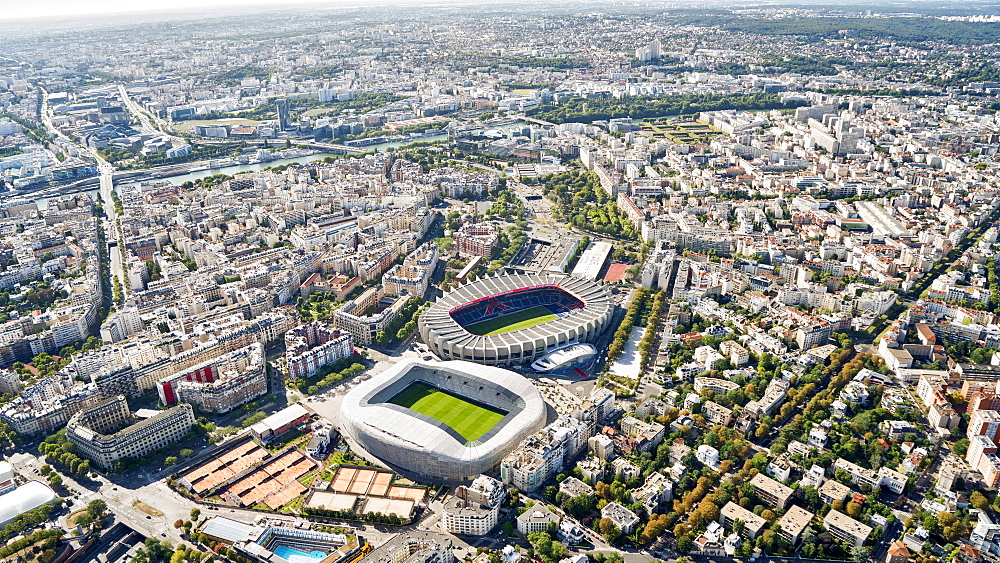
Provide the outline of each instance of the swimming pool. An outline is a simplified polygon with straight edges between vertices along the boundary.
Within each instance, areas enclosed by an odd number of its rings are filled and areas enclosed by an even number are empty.
[[[279,546],[274,549],[274,554],[285,559],[291,563],[314,563],[327,557],[327,554],[321,551],[306,552],[286,546]]]

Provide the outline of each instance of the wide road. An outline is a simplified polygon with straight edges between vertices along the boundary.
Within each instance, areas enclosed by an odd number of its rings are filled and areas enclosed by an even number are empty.
[[[117,243],[119,236],[117,225],[118,217],[111,195],[114,190],[114,166],[106,160],[95,150],[87,146],[79,144],[65,135],[51,123],[51,109],[48,102],[48,92],[42,88],[43,99],[41,115],[43,123],[50,133],[69,143],[76,145],[82,154],[90,154],[97,163],[100,181],[99,192],[104,203],[105,218],[102,220],[111,263],[111,276],[118,276],[123,288],[126,292],[128,279],[124,272],[121,255]],[[123,100],[128,98],[123,93]],[[124,91],[123,87],[119,88]]]
[[[118,226],[119,216],[111,194],[114,190],[114,183],[113,179],[114,167],[102,159],[99,165],[100,175],[100,194],[103,201],[103,207],[105,214],[103,221],[105,236],[111,264],[111,276],[118,278],[122,286],[123,295],[129,289],[128,280],[123,262],[123,256],[119,247],[120,234]],[[108,283],[113,283],[110,279]]]
[[[128,111],[140,121],[143,132],[156,135],[167,135],[174,141],[180,144],[187,144],[183,139],[174,136],[167,132],[166,122],[148,113],[137,103],[131,99],[124,85],[118,83],[117,87],[124,106]]]

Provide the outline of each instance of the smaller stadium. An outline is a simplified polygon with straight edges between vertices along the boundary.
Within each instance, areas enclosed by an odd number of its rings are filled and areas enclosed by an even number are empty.
[[[460,361],[430,362],[407,360],[360,384],[345,396],[341,408],[341,432],[369,453],[392,467],[429,481],[464,481],[491,470],[524,439],[544,426],[548,409],[539,392],[529,380],[515,373],[503,369]]]
[[[530,364],[551,349],[575,342],[593,341],[606,329],[613,315],[615,304],[604,286],[583,278],[560,275],[511,274],[481,279],[460,287],[439,299],[420,316],[419,327],[422,339],[440,358],[471,361],[488,365],[505,366]]]
[[[453,429],[469,442],[479,439],[498,423],[509,413],[505,410],[463,397],[451,392],[440,389],[418,380],[387,401],[425,415],[445,424]]]

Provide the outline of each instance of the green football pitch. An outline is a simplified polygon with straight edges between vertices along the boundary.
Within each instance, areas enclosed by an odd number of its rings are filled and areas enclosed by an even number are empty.
[[[430,417],[447,425],[456,431],[468,442],[474,441],[484,435],[505,417],[508,413],[500,409],[450,393],[421,382],[414,382],[390,399],[389,403],[399,405]]]
[[[531,327],[556,319],[558,315],[551,313],[545,306],[537,306],[497,317],[491,319],[470,324],[463,327],[469,332],[476,335],[493,335]]]

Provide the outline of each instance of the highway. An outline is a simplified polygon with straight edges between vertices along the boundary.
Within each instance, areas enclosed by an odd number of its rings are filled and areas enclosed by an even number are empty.
[[[124,106],[128,111],[140,121],[143,132],[158,135],[165,135],[170,137],[173,142],[181,144],[186,144],[185,140],[174,136],[167,132],[169,129],[168,124],[163,120],[149,114],[140,106],[135,101],[130,98],[124,85],[118,83],[117,87]],[[155,119],[155,126],[153,121]]]

